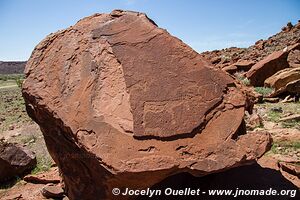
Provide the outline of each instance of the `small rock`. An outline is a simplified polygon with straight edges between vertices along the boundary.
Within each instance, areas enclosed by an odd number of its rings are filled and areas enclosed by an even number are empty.
[[[270,130],[276,128],[277,124],[273,122],[267,121],[264,122],[264,127],[266,130]]]
[[[276,98],[264,97],[264,101],[266,102],[273,103],[278,103],[279,102],[279,98]]]
[[[253,113],[250,117],[248,121],[247,119],[247,126],[252,129],[262,126],[262,119],[257,113]]]
[[[28,143],[29,144],[31,144],[35,142],[35,139],[31,139]]]
[[[300,114],[293,114],[295,115],[288,116],[280,119],[279,121],[300,121]]]
[[[55,184],[60,183],[61,179],[59,175],[59,172],[57,167],[53,168],[55,167],[52,168],[46,172],[40,173],[35,175],[31,175],[31,174],[24,177],[23,180],[27,182],[38,184],[44,184],[53,183]]]
[[[15,126],[13,125],[9,125],[8,129],[9,127],[9,130],[14,130],[15,128]]]
[[[6,181],[16,176],[24,174],[24,173],[29,171],[35,167],[37,162],[36,159],[35,154],[29,150],[17,144],[8,143],[4,141],[1,140],[0,143],[0,182],[2,181]]]
[[[272,107],[270,110],[274,112],[277,112],[282,113],[283,111],[282,107]]]
[[[290,97],[292,96],[289,95],[285,97],[285,99],[280,102],[284,103],[288,103],[293,102],[296,100]]]
[[[298,177],[299,179],[300,177],[300,167],[299,165],[285,162],[280,162],[278,163],[280,168],[284,171],[288,172],[288,173]]]
[[[211,62],[212,64],[216,64],[220,62],[221,61],[221,57],[216,57],[212,59]]]
[[[56,183],[58,183],[61,181],[58,179],[45,179],[35,175],[28,175],[24,177],[23,180],[27,182],[38,184]]]
[[[62,188],[58,186],[54,185],[48,185],[44,187],[41,192],[44,197],[49,198],[63,198],[64,196],[64,192]]]
[[[17,137],[21,135],[21,133],[19,132],[17,132],[13,134],[12,133],[11,137]]]

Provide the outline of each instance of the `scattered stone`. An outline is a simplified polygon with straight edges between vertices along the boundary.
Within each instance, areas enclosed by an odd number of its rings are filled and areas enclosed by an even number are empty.
[[[63,198],[64,196],[64,191],[60,186],[54,185],[48,185],[44,187],[41,192],[44,197],[49,198]]]
[[[231,65],[224,67],[223,70],[231,74],[233,74],[240,71],[244,71],[245,72],[249,70],[255,63],[254,61],[241,60]]]
[[[291,115],[280,119],[279,121],[299,121],[300,119],[300,114],[293,114],[295,115]]]
[[[278,127],[278,124],[274,122],[268,121],[264,121],[263,124],[265,129],[269,131],[269,130],[273,130],[273,129]]]
[[[266,102],[273,103],[278,103],[279,102],[279,98],[278,98],[265,97],[262,99]]]
[[[261,127],[263,125],[262,118],[258,115],[260,114],[254,113],[253,114],[249,116],[249,118],[246,122],[246,123],[249,129],[250,128],[252,130],[256,128]]]
[[[15,126],[13,125],[9,125],[8,129],[9,127],[9,130],[14,130],[15,128]]]
[[[24,147],[17,144],[8,143],[3,141],[0,141],[0,182],[8,180],[25,173],[28,172],[36,166],[37,161],[34,153]]]
[[[282,113],[283,111],[282,107],[272,107],[270,110],[274,112],[277,112]]]
[[[59,175],[58,168],[56,167],[54,168],[52,168],[46,172],[40,173],[41,174],[31,175],[26,175],[23,179],[24,181],[37,184],[45,184],[52,183],[56,184],[61,182],[61,179]]]
[[[299,179],[300,177],[300,165],[298,164],[289,163],[285,162],[280,162],[278,163],[280,168],[285,171],[288,172],[288,173],[298,177]]]
[[[213,64],[216,64],[220,62],[221,61],[221,57],[215,57],[215,58],[211,60],[212,65]]]
[[[12,133],[11,137],[17,137],[21,135],[21,133],[19,132],[17,132],[13,134]]]
[[[289,95],[285,97],[281,102],[284,103],[288,103],[293,102],[296,100],[294,98]]]
[[[274,157],[274,158],[283,162],[292,163],[299,163],[300,161],[299,157],[295,157],[287,155],[276,154],[272,156]]]
[[[201,176],[222,171],[253,162],[270,148],[270,135],[265,132],[246,133],[244,119],[245,107],[251,107],[244,93],[238,89],[235,81],[222,70],[213,68],[203,57],[179,40],[160,28],[143,13],[119,11],[111,14],[98,14],[82,19],[75,25],[65,30],[52,34],[42,41],[35,49],[26,65],[26,79],[23,83],[23,93],[28,113],[40,126],[45,138],[49,152],[61,170],[69,199],[113,199],[111,191],[115,187],[145,188],[149,187],[176,173],[188,172],[196,176]]]

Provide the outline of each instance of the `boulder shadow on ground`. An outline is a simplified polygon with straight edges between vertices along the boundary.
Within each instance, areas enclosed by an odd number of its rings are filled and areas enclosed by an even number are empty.
[[[187,188],[196,189],[200,188],[200,190],[207,193],[197,196],[155,196],[154,199],[181,199],[222,200],[232,199],[239,200],[239,199],[246,200],[255,200],[259,199],[274,200],[274,199],[278,200],[297,199],[299,196],[299,189],[293,184],[283,177],[280,172],[273,169],[261,167],[258,163],[255,164],[236,168],[223,172],[209,175],[202,177],[195,177],[188,173],[181,173],[167,178],[161,182],[153,186],[151,189],[156,189],[161,190],[163,195],[166,188],[179,189],[183,189]],[[223,195],[217,196],[218,195],[210,196],[208,194],[208,190],[214,190],[218,189],[231,190],[235,193],[237,188],[240,190],[262,190],[266,191],[271,189],[279,191],[286,190],[294,190],[288,195],[280,195],[248,196],[239,196],[235,197],[232,195],[227,196]],[[148,198],[142,197],[143,198],[138,198],[139,200]]]

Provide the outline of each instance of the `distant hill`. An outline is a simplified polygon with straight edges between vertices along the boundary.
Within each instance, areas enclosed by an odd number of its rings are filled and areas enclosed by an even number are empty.
[[[0,74],[23,74],[24,72],[25,67],[26,63],[26,61],[10,61],[6,62],[4,61],[0,61]]]
[[[296,43],[300,43],[300,19],[297,24],[293,25],[290,23],[283,27],[281,31],[265,40],[259,40],[253,45],[247,48],[240,48],[234,47],[226,48],[221,50],[207,51],[200,54],[204,57],[214,65],[220,68],[224,68],[233,64],[240,60],[245,60],[257,62],[261,60],[275,51],[283,50],[286,47],[292,45]]]

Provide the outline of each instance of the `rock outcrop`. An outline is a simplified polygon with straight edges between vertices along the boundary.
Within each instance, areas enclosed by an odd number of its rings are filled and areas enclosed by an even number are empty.
[[[295,68],[300,68],[300,49],[294,49],[296,50],[292,50],[289,54],[287,59],[288,59],[289,66]]]
[[[246,134],[245,125],[243,118],[247,101],[246,97],[237,87],[233,79],[221,70],[215,69],[202,57],[181,41],[159,27],[143,13],[116,10],[109,14],[98,14],[82,19],[75,25],[67,29],[50,35],[37,46],[27,64],[25,72],[26,79],[22,91],[28,113],[40,126],[50,153],[60,169],[66,186],[65,190],[70,199],[108,199],[117,198],[111,194],[112,188],[145,188],[161,181],[168,176],[182,172],[188,172],[196,176],[201,176],[225,170],[252,162],[259,157],[268,149],[270,141],[269,134],[264,132]]]
[[[284,49],[280,51],[273,52],[272,54],[268,56],[264,59],[257,63],[253,66],[251,68],[247,73],[246,76],[250,81],[252,86],[263,86],[266,79],[273,75],[277,72],[286,68],[290,67],[288,60],[288,56],[291,51],[298,50],[300,49],[300,44],[298,43],[296,44],[291,46]]]
[[[272,36],[265,40],[259,40],[253,45],[247,48],[240,48],[234,47],[226,48],[221,50],[209,51],[200,54],[207,59],[216,67],[223,69],[223,68],[228,69],[228,66],[232,65],[240,60],[245,60],[252,61],[256,63],[262,60],[271,54],[276,51],[280,51],[287,47],[295,44],[300,42],[300,20],[295,26],[290,26],[290,28],[285,28],[285,31],[282,31]],[[292,58],[291,59],[295,61],[292,57],[297,54],[299,60],[299,52],[295,51],[288,56]],[[292,64],[290,61],[289,63],[291,66]]]
[[[3,182],[24,174],[24,173],[29,172],[36,166],[36,158],[34,153],[27,149],[19,145],[5,142],[1,140],[0,141],[0,182]]]
[[[244,60],[241,60],[231,65],[227,66],[223,68],[222,69],[227,72],[231,74],[233,74],[237,72],[245,72],[249,70],[255,63],[256,62]]]
[[[300,68],[287,68],[276,73],[272,76],[265,80],[264,85],[267,87],[274,88],[274,90],[273,94],[270,95],[272,96],[276,96],[285,92],[293,94],[300,94]]]

